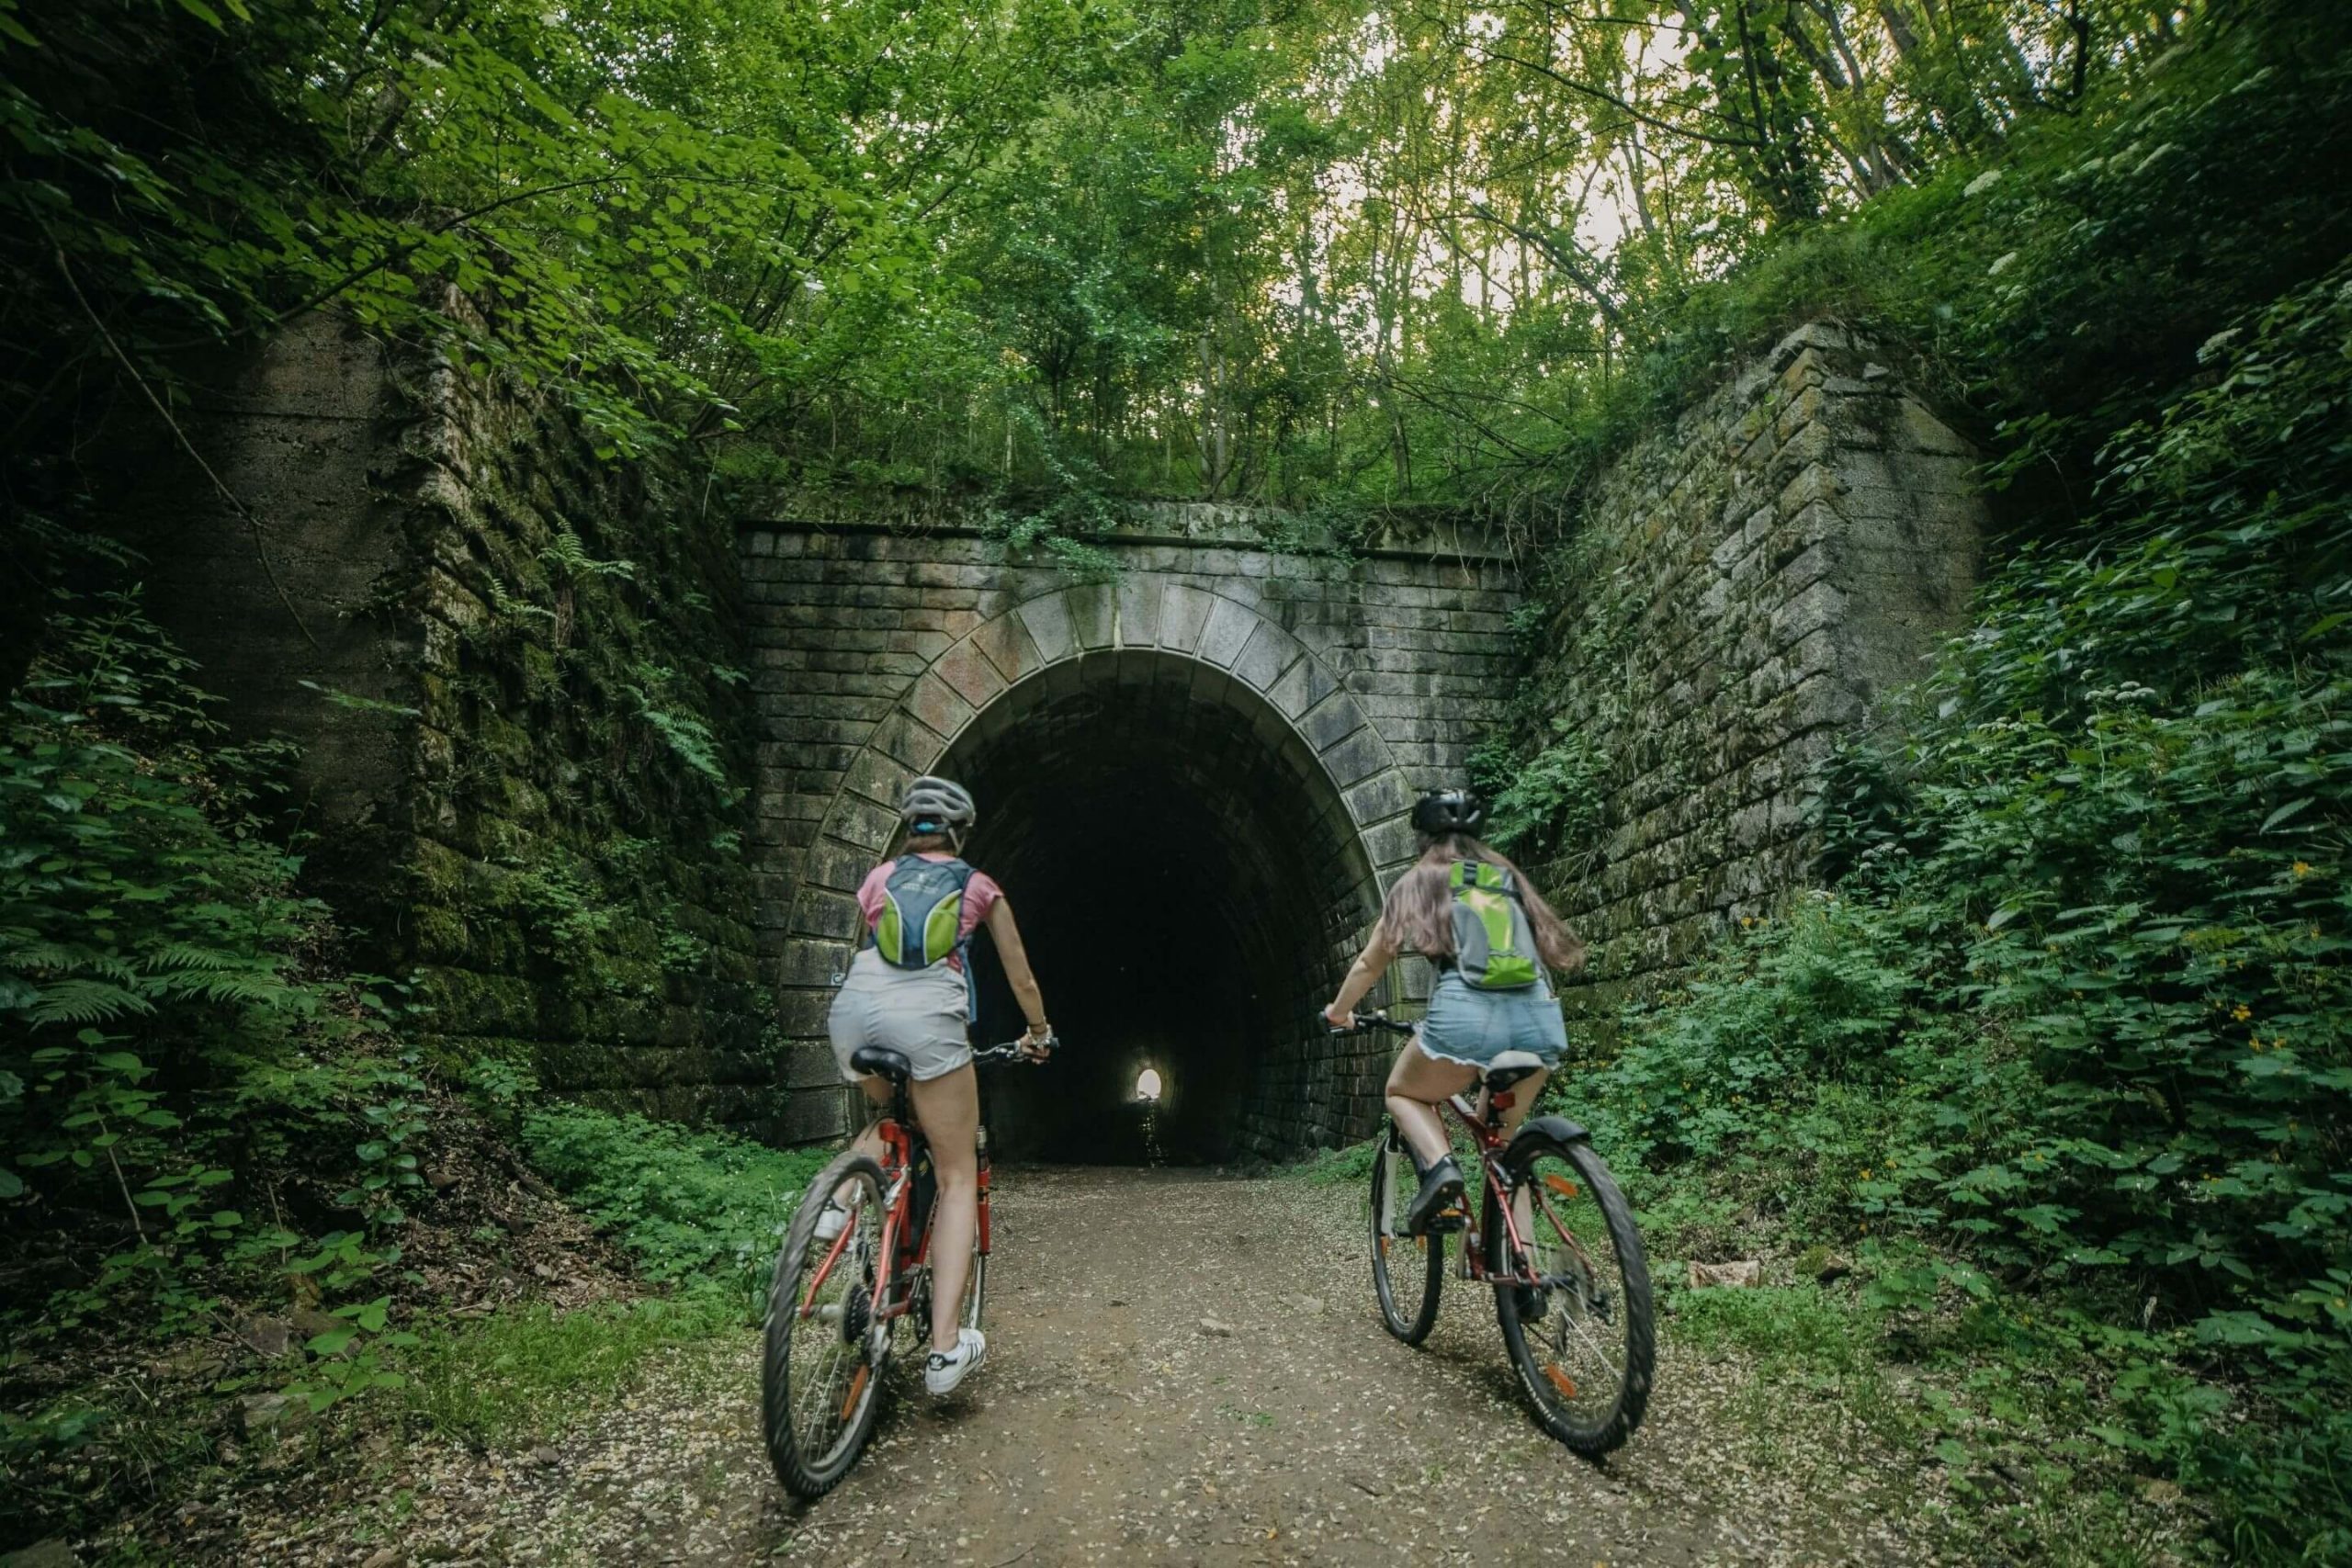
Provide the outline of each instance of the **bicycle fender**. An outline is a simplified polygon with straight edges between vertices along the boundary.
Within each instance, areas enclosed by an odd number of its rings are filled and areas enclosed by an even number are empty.
[[[1513,1139],[1515,1143],[1532,1134],[1543,1136],[1561,1145],[1589,1142],[1589,1134],[1582,1126],[1558,1115],[1543,1115],[1529,1118],[1521,1127]]]

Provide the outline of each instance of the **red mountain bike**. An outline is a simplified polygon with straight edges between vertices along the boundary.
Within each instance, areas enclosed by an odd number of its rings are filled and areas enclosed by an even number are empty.
[[[935,1185],[927,1145],[909,1109],[910,1064],[902,1054],[869,1045],[853,1055],[853,1067],[890,1079],[894,1091],[890,1110],[878,1124],[886,1153],[882,1163],[847,1150],[812,1180],[787,1231],[771,1280],[764,1325],[763,1410],[765,1437],[774,1468],[786,1488],[812,1500],[831,1490],[859,1457],[878,1416],[880,1389],[894,1360],[929,1340],[933,1270],[929,1250]],[[984,1123],[978,1130],[977,1224],[960,1322],[976,1329],[981,1323],[990,1238],[990,1168]],[[1018,1043],[974,1053],[975,1065],[1020,1058]],[[820,1221],[831,1202],[846,1217],[837,1235],[820,1237]]]
[[[1399,1340],[1418,1346],[1435,1324],[1445,1271],[1445,1237],[1460,1233],[1459,1274],[1495,1288],[1497,1317],[1508,1352],[1542,1427],[1571,1449],[1594,1457],[1621,1447],[1641,1420],[1652,1385],[1655,1360],[1653,1298],[1641,1243],[1630,1209],[1582,1128],[1559,1116],[1532,1116],[1506,1140],[1500,1115],[1513,1104],[1512,1088],[1543,1067],[1532,1053],[1500,1054],[1487,1070],[1477,1104],[1454,1095],[1446,1105],[1476,1145],[1480,1169],[1477,1222],[1471,1225],[1466,1208],[1442,1214],[1425,1235],[1408,1235],[1402,1227],[1421,1179],[1412,1153],[1393,1122],[1385,1127],[1374,1158],[1370,1211],[1373,1278],[1385,1325]],[[1359,1026],[1410,1034],[1413,1027],[1376,1014],[1358,1016]]]

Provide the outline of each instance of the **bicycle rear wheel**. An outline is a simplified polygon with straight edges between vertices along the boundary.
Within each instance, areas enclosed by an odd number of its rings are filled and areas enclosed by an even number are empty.
[[[1390,1126],[1376,1144],[1371,1177],[1370,1235],[1374,1284],[1386,1331],[1410,1346],[1422,1342],[1435,1323],[1441,1300],[1444,1271],[1444,1235],[1406,1235],[1405,1221],[1419,1187],[1419,1172],[1396,1131]]]
[[[1653,1302],[1645,1261],[1629,1207],[1600,1158],[1580,1139],[1562,1141],[1531,1126],[1520,1132],[1501,1158],[1514,1190],[1529,1197],[1524,1258],[1513,1259],[1497,1194],[1490,1189],[1486,1198],[1483,1227],[1493,1272],[1504,1278],[1533,1273],[1538,1286],[1497,1285],[1497,1314],[1507,1349],[1540,1422],[1550,1434],[1580,1453],[1597,1456],[1620,1447],[1640,1422],[1651,1390],[1655,1360]]]
[[[774,1468],[783,1484],[797,1495],[813,1500],[832,1488],[856,1460],[874,1426],[888,1353],[888,1336],[875,1331],[876,1293],[887,1271],[882,1268],[883,1174],[876,1163],[852,1152],[836,1158],[810,1185],[787,1231],[771,1280],[763,1331],[763,1407],[764,1435]],[[820,1240],[816,1232],[830,1200],[848,1212],[848,1224],[837,1240]]]

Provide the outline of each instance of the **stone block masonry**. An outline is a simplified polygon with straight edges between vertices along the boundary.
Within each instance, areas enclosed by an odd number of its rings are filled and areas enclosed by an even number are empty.
[[[1926,674],[1928,659],[1964,617],[1986,518],[1971,447],[1905,390],[1867,342],[1818,323],[1795,331],[1706,401],[1611,466],[1585,504],[1566,603],[1554,620],[1533,678],[1570,741],[1606,759],[1598,840],[1566,846],[1544,877],[1593,952],[1586,983],[1568,993],[1572,1012],[1604,1021],[1624,998],[1664,984],[1728,922],[1766,914],[1776,897],[1809,880],[1819,843],[1813,824],[1821,769],[1839,739],[1873,722],[1889,693]]]
[[[758,919],[763,969],[780,1001],[796,1134],[821,1136],[843,1126],[843,1099],[813,1093],[837,1077],[821,1026],[831,983],[853,952],[854,886],[891,839],[897,795],[912,773],[948,766],[968,778],[1023,746],[1033,768],[1105,767],[1105,757],[1160,757],[1195,801],[1233,798],[1223,837],[1240,840],[1253,818],[1297,823],[1268,842],[1261,864],[1313,843],[1317,856],[1272,886],[1315,885],[1312,903],[1274,923],[1323,933],[1267,974],[1287,1010],[1238,1111],[1242,1147],[1271,1155],[1365,1134],[1375,1122],[1387,1048],[1367,1039],[1335,1043],[1298,1028],[1306,998],[1333,986],[1413,847],[1406,816],[1418,791],[1461,776],[1470,747],[1498,720],[1521,666],[1507,618],[1521,600],[1514,568],[1499,548],[1457,519],[1397,528],[1360,556],[1286,555],[1268,536],[1276,518],[1238,507],[1145,507],[1102,545],[1120,570],[1112,581],[1087,582],[1009,557],[1003,544],[947,513],[905,518],[822,497],[802,504],[801,514],[744,528],[741,564],[760,736]],[[1000,792],[1018,793],[1018,772],[1004,762]],[[1240,909],[1226,923],[1255,931],[1259,914]],[[1230,716],[1222,728],[1194,722],[1202,709]]]
[[[1300,547],[1295,521],[1236,506],[1148,503],[1101,543],[1116,573],[1091,581],[1012,555],[951,496],[901,493],[804,496],[737,525],[653,467],[599,463],[554,411],[427,355],[394,355],[319,316],[231,367],[189,424],[253,516],[230,510],[160,434],[117,510],[153,561],[154,605],[245,728],[300,739],[316,883],[361,934],[363,962],[417,980],[426,1037],[451,1067],[485,1055],[528,1061],[559,1091],[798,1142],[839,1134],[850,1111],[824,1040],[825,1010],[857,930],[853,890],[893,839],[897,794],[915,771],[950,769],[976,785],[999,835],[986,851],[1046,952],[1094,959],[1100,1061],[1058,1080],[1069,1103],[1113,1104],[1117,1073],[1171,1068],[1164,1127],[1213,1156],[1283,1156],[1373,1130],[1390,1045],[1331,1039],[1310,1022],[1414,847],[1407,813],[1420,789],[1454,781],[1531,678],[1552,739],[1600,767],[1588,811],[1601,826],[1541,871],[1595,956],[1569,1007],[1593,1018],[1682,971],[1702,942],[1810,877],[1821,767],[1962,618],[1984,520],[1969,450],[1854,338],[1809,326],[1611,466],[1582,502],[1564,603],[1527,663],[1521,583],[1509,552],[1462,517],[1407,513],[1351,553]],[[1102,901],[1094,871],[1137,834],[1156,850],[1136,897]],[[1070,1137],[1043,1092],[1003,1121],[1007,1136]],[[1427,971],[1407,966],[1399,999],[1425,995]],[[1116,1002],[1152,998],[1140,1024]]]
[[[550,1088],[598,1103],[775,1133],[781,1097],[763,1041],[771,1010],[755,974],[748,832],[752,755],[731,530],[696,527],[695,493],[645,467],[598,462],[557,409],[473,377],[437,355],[396,353],[320,314],[275,336],[252,360],[226,367],[191,421],[198,439],[259,525],[231,511],[173,445],[156,442],[147,487],[119,499],[120,525],[154,560],[155,615],[202,663],[198,679],[231,698],[224,715],[249,733],[295,736],[312,886],[356,931],[360,963],[415,982],[416,1028],[447,1070],[492,1055],[530,1066]]]

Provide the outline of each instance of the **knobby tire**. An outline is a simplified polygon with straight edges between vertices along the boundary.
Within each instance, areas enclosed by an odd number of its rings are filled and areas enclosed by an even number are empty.
[[[1540,1424],[1557,1439],[1578,1453],[1596,1458],[1623,1445],[1642,1420],[1653,1384],[1655,1369],[1654,1305],[1646,1264],[1632,1213],[1602,1160],[1581,1139],[1562,1143],[1530,1128],[1522,1131],[1505,1152],[1502,1161],[1516,1183],[1541,1179],[1540,1166],[1547,1159],[1566,1164],[1586,1185],[1605,1227],[1618,1278],[1596,1282],[1615,1295],[1618,1319],[1613,1337],[1624,1358],[1614,1401],[1585,1409],[1562,1393],[1547,1374],[1548,1359],[1539,1359],[1521,1314],[1518,1290],[1505,1285],[1496,1288],[1498,1321],[1513,1366]],[[1488,1189],[1481,1223],[1491,1269],[1499,1276],[1516,1273],[1497,1194]],[[1562,1326],[1576,1307],[1565,1299],[1549,1302],[1544,1327]]]
[[[801,1296],[813,1271],[823,1265],[826,1247],[811,1248],[818,1220],[833,1193],[865,1189],[858,1230],[870,1219],[878,1237],[884,1175],[877,1163],[852,1151],[831,1162],[811,1184],[788,1228],[770,1282],[763,1329],[762,1420],[771,1461],[781,1483],[797,1496],[813,1500],[830,1491],[855,1462],[870,1436],[878,1413],[888,1354],[878,1366],[859,1356],[848,1377],[854,1405],[820,1452],[804,1452],[807,1435],[794,1432],[794,1397],[812,1393],[805,1382],[818,1375],[819,1367],[794,1365],[794,1334]],[[815,1322],[798,1322],[805,1337],[819,1327]],[[804,1388],[795,1391],[796,1371],[804,1379]],[[849,1266],[846,1255],[835,1266]]]
[[[1370,1247],[1374,1282],[1384,1325],[1391,1335],[1408,1345],[1419,1345],[1433,1328],[1440,1307],[1444,1274],[1444,1233],[1415,1237],[1404,1233],[1405,1214],[1419,1182],[1418,1171],[1393,1129],[1376,1143],[1371,1176]]]

